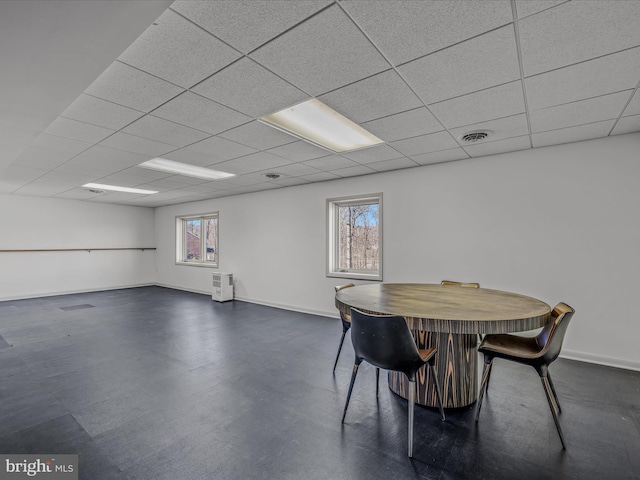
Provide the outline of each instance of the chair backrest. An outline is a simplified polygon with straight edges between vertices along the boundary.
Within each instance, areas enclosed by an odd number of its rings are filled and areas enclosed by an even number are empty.
[[[572,307],[564,303],[558,303],[554,308],[551,315],[551,320],[545,325],[540,333],[536,337],[536,342],[541,349],[540,355],[547,365],[554,361],[558,356],[561,350],[563,341],[570,321],[575,311]]]
[[[424,364],[418,352],[417,346],[403,316],[393,316],[371,315],[351,308],[352,330],[351,336],[357,364],[360,359],[382,369],[403,372],[413,381],[415,375],[415,371]]]
[[[352,287],[356,286],[352,283],[348,283],[348,284],[337,286],[334,287],[336,293],[343,289]],[[345,314],[342,312],[340,312],[341,319],[349,323],[351,322],[351,319],[350,314]]]
[[[480,287],[479,283],[468,283],[452,281],[446,280],[441,281],[441,285],[459,286],[464,287],[474,288],[478,288]]]

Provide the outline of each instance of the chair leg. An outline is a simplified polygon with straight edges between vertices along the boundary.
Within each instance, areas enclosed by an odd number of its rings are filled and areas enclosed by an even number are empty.
[[[354,363],[353,371],[350,384],[346,401],[345,405],[342,419],[342,423],[344,423],[345,418],[350,399],[355,381],[356,378],[359,365],[358,363]]]
[[[547,374],[547,378],[553,394],[557,408],[558,413],[561,413],[561,409],[557,395],[552,379],[548,371]]]
[[[443,399],[442,392],[436,372],[434,366],[430,364],[429,366],[430,368],[436,389],[437,398],[440,412],[441,413],[442,421],[445,421],[446,419],[443,407]]]
[[[480,412],[484,395],[488,386],[489,379],[493,363],[493,359],[489,359],[488,362],[486,356],[484,365],[483,370],[482,380],[476,407],[475,421],[478,422]]]
[[[547,376],[541,376],[541,380],[543,385],[555,424],[562,444],[562,448],[566,450],[565,440],[563,434],[556,412],[556,408],[552,390],[551,389]]]
[[[409,380],[409,384],[408,386],[409,390],[408,409],[408,457],[412,457],[413,443],[413,435],[414,413],[415,395],[417,386],[415,380],[413,381]]]
[[[347,330],[342,329],[344,330],[343,331],[336,356],[333,369],[333,373],[335,373],[335,371],[338,361],[341,350],[345,337]]]
[[[379,391],[379,380],[380,370],[377,366],[376,369],[376,397],[378,397]]]

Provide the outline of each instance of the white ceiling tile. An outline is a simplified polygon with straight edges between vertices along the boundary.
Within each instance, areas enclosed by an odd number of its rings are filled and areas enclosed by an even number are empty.
[[[330,0],[297,0],[293,2],[286,0],[270,0],[266,2],[261,2],[242,0],[213,2],[209,1],[180,0],[173,3],[171,8],[194,22],[244,53],[247,53],[290,28],[330,3]]]
[[[239,175],[278,167],[290,164],[289,161],[265,152],[259,152],[257,153],[215,164],[213,168],[220,171],[231,173]]]
[[[319,170],[306,165],[301,163],[295,163],[293,164],[277,167],[277,172],[288,176],[295,177],[317,173],[319,173]]]
[[[274,128],[266,125],[257,121],[249,123],[225,132],[219,135],[219,136],[256,149],[267,149],[286,144],[299,140],[297,138]]]
[[[362,165],[358,165],[351,167],[339,169],[333,170],[331,172],[342,177],[348,177],[365,175],[375,173],[377,173],[377,171]]]
[[[305,141],[299,141],[272,148],[268,152],[294,162],[299,162],[312,159],[330,155],[331,152]]]
[[[183,149],[176,150],[170,153],[162,155],[162,158],[199,166],[208,166],[219,162],[218,159],[209,155],[191,150],[187,148],[181,148]]]
[[[70,189],[69,185],[61,185],[46,179],[41,180],[36,180],[19,188],[11,193],[39,197],[52,197],[62,193]]]
[[[531,129],[533,133],[536,133],[605,120],[618,119],[632,92],[632,90],[612,94],[533,111],[530,113]]]
[[[217,103],[203,97],[190,92],[185,92],[153,111],[153,115],[168,120],[199,130],[213,134],[216,134],[244,123],[249,122],[251,118],[241,113],[237,112]]]
[[[98,195],[104,195],[102,194],[97,194],[90,191],[84,188],[75,188],[56,195],[54,196],[57,198],[71,199],[78,200],[89,200],[94,198]]]
[[[41,181],[62,186],[69,188],[83,184],[91,181],[92,177],[86,174],[72,173],[52,171],[39,178],[38,181]]]
[[[118,130],[141,117],[144,113],[98,98],[89,95],[81,94],[61,115],[62,117],[69,118],[94,125],[100,126],[114,130]]]
[[[165,153],[175,150],[175,146],[124,133],[118,132],[101,142],[99,145],[147,156],[150,158],[159,156]]]
[[[117,186],[132,187],[136,187],[145,181],[137,177],[132,176],[128,170],[124,170],[115,174],[105,176],[100,178],[96,183],[107,185]]]
[[[145,183],[146,186],[141,186],[141,188],[146,188],[152,190],[164,190],[177,189],[182,188],[189,184],[182,182],[183,176],[174,175],[160,179],[157,179],[150,182]]]
[[[425,103],[429,104],[520,79],[520,73],[513,27],[510,25],[480,36],[414,61],[399,67],[399,71]]]
[[[319,182],[338,179],[342,178],[337,175],[327,172],[323,172],[314,174],[306,175],[299,178],[307,180],[311,182]]]
[[[512,14],[509,1],[497,0],[421,1],[389,0],[373,2],[369,0],[353,1],[349,0],[341,3],[359,26],[365,30],[379,48],[396,65],[481,34],[512,21]]]
[[[242,55],[238,52],[168,8],[135,42],[121,54],[118,60],[175,84],[185,88],[189,88],[230,63]]]
[[[271,183],[264,183],[251,185],[244,187],[240,187],[228,190],[231,195],[237,195],[241,194],[252,193],[266,190],[270,190],[274,189],[283,188],[283,186],[273,182]],[[225,189],[225,194],[227,191]]]
[[[531,148],[531,143],[528,135],[511,138],[491,142],[474,144],[465,146],[465,150],[473,157],[477,157],[527,149]]]
[[[633,116],[625,117],[618,120],[612,132],[613,135],[623,134],[627,133],[638,132],[640,131],[640,115],[635,115]]]
[[[138,166],[133,166],[117,173],[119,174],[126,175],[128,178],[133,179],[137,182],[136,185],[141,183],[145,183],[166,178],[172,177],[173,175],[169,173],[140,167]],[[201,183],[205,180],[199,179],[199,183]]]
[[[569,0],[516,0],[516,5],[517,15],[518,19],[522,19],[533,14],[543,11],[561,4]]]
[[[356,123],[364,122],[422,106],[422,102],[411,90],[398,74],[393,70],[389,70],[333,91],[320,97],[321,101]]]
[[[434,114],[447,128],[473,124],[479,122],[517,114],[525,111],[522,83],[518,81],[466,95],[428,106]]]
[[[427,108],[423,107],[400,113],[364,123],[361,126],[372,133],[385,142],[393,141],[435,132],[443,130],[442,124],[431,114]]]
[[[626,51],[581,63],[525,79],[526,91],[529,108],[535,110],[550,106],[635,88],[640,78],[640,48],[635,48]]]
[[[529,76],[587,60],[593,58],[640,45],[640,1],[631,1],[589,0],[591,1],[572,1],[519,21],[520,40],[524,74]]]
[[[56,167],[54,171],[59,173],[66,172],[92,175],[96,178],[114,173],[126,167],[127,166],[118,166],[113,163],[107,162],[82,155],[79,155]]]
[[[394,142],[390,144],[393,148],[408,156],[412,156],[424,153],[428,153],[458,147],[458,144],[448,132],[441,132],[430,134]]]
[[[224,105],[253,117],[258,117],[273,113],[308,99],[308,95],[267,70],[250,59],[245,57],[222,70],[195,87],[191,90]]]
[[[450,133],[457,139],[459,144],[464,147],[470,145],[458,138],[469,131],[483,130],[489,130],[493,132],[486,140],[482,140],[473,144],[485,143],[529,134],[529,130],[525,113],[503,118],[474,124],[449,130]]]
[[[101,74],[87,89],[84,93],[133,109],[148,112],[152,110],[182,92],[183,89],[165,81],[117,61]]]
[[[51,170],[64,163],[75,155],[71,154],[32,146],[26,148],[14,162],[12,165],[23,167]]]
[[[385,144],[362,149],[351,152],[347,152],[342,155],[361,164],[366,164],[383,161],[383,160],[396,159],[404,155]]]
[[[640,114],[640,89],[637,89],[631,100],[623,112],[623,116],[627,116],[636,115]]]
[[[422,165],[441,163],[465,159],[469,159],[469,155],[461,148],[454,148],[452,149],[444,150],[425,154],[415,155],[411,157],[412,160]]]
[[[209,138],[189,146],[187,149],[207,155],[211,160],[209,164],[212,164],[257,152],[256,149],[219,137],[211,137]]]
[[[140,197],[143,195],[139,194],[130,193],[122,192],[107,192],[104,194],[98,195],[90,200],[91,201],[101,203],[125,203]],[[143,196],[148,196],[147,194]]]
[[[105,168],[110,168],[120,167],[120,169],[139,164],[145,161],[149,160],[149,155],[143,155],[135,153],[107,147],[102,145],[96,145],[85,151],[82,155],[98,160],[105,163]]]
[[[275,183],[286,187],[287,186],[293,186],[306,184],[311,183],[311,182],[302,178],[298,178],[293,177],[289,178],[285,178],[276,180]]]
[[[353,167],[359,165],[353,161],[343,157],[339,155],[331,155],[331,156],[315,159],[303,162],[306,165],[310,167],[325,171],[329,171],[344,168]]]
[[[597,138],[607,136],[613,127],[615,120],[600,122],[561,129],[532,135],[533,143],[534,148],[540,147],[573,142]]]
[[[9,181],[21,186],[34,180],[42,176],[48,172],[48,169],[26,167],[15,165],[10,165],[2,171],[2,175],[0,177],[0,181]]]
[[[408,168],[412,168],[418,166],[416,162],[406,157],[401,158],[393,159],[368,164],[368,167],[380,172],[401,169]]]
[[[31,145],[33,147],[40,148],[46,150],[51,150],[57,152],[68,154],[68,159],[82,152],[92,146],[93,142],[88,142],[41,133]]]
[[[122,132],[176,146],[182,147],[204,139],[210,136],[209,134],[150,115],[146,115],[123,129]]]
[[[310,95],[315,96],[388,69],[389,65],[357,27],[351,21],[337,5],[334,5],[293,28],[252,53],[251,57],[277,74],[285,78]]]
[[[115,132],[114,130],[109,129],[70,119],[63,117],[57,117],[44,131],[44,133],[57,136],[79,140],[90,143],[97,143]]]

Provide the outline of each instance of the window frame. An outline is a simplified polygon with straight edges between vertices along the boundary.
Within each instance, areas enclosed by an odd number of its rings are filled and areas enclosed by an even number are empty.
[[[175,263],[178,265],[184,265],[211,268],[218,268],[220,260],[219,246],[220,230],[220,220],[219,211],[199,214],[181,215],[175,216],[176,224],[176,238],[175,251],[176,259]],[[216,218],[216,243],[215,247],[216,257],[217,261],[210,261],[206,260],[206,236],[204,232],[201,232],[200,245],[202,256],[202,260],[186,260],[186,249],[187,247],[185,239],[186,233],[186,225],[188,221],[195,220],[201,220],[201,229],[204,229],[205,221]]]
[[[380,192],[376,193],[330,198],[326,199],[327,217],[327,267],[326,276],[329,277],[378,281],[383,281],[383,194]],[[338,268],[339,262],[339,245],[340,239],[338,234],[339,230],[339,209],[341,206],[362,205],[366,204],[378,204],[378,265],[379,267],[377,271],[356,270],[342,270]]]

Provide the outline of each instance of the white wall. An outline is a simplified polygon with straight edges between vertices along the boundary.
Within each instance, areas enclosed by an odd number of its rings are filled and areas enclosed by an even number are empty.
[[[640,133],[417,168],[155,209],[159,284],[200,292],[210,292],[212,269],[175,265],[175,215],[220,211],[220,270],[236,275],[236,298],[272,305],[335,316],[333,286],[345,282],[325,275],[325,199],[330,197],[383,191],[384,237],[384,282],[439,282],[442,278],[480,282],[483,287],[508,290],[539,298],[553,306],[563,300],[578,310],[565,340],[563,356],[601,363],[640,369],[640,323],[633,286],[640,271],[638,208],[640,204]]]
[[[154,210],[149,208],[114,205],[59,199],[42,198],[0,194],[0,250],[86,248],[155,247]],[[43,252],[13,253],[0,252],[0,300],[32,297],[144,285],[155,283],[155,251],[124,250],[120,251]]]

